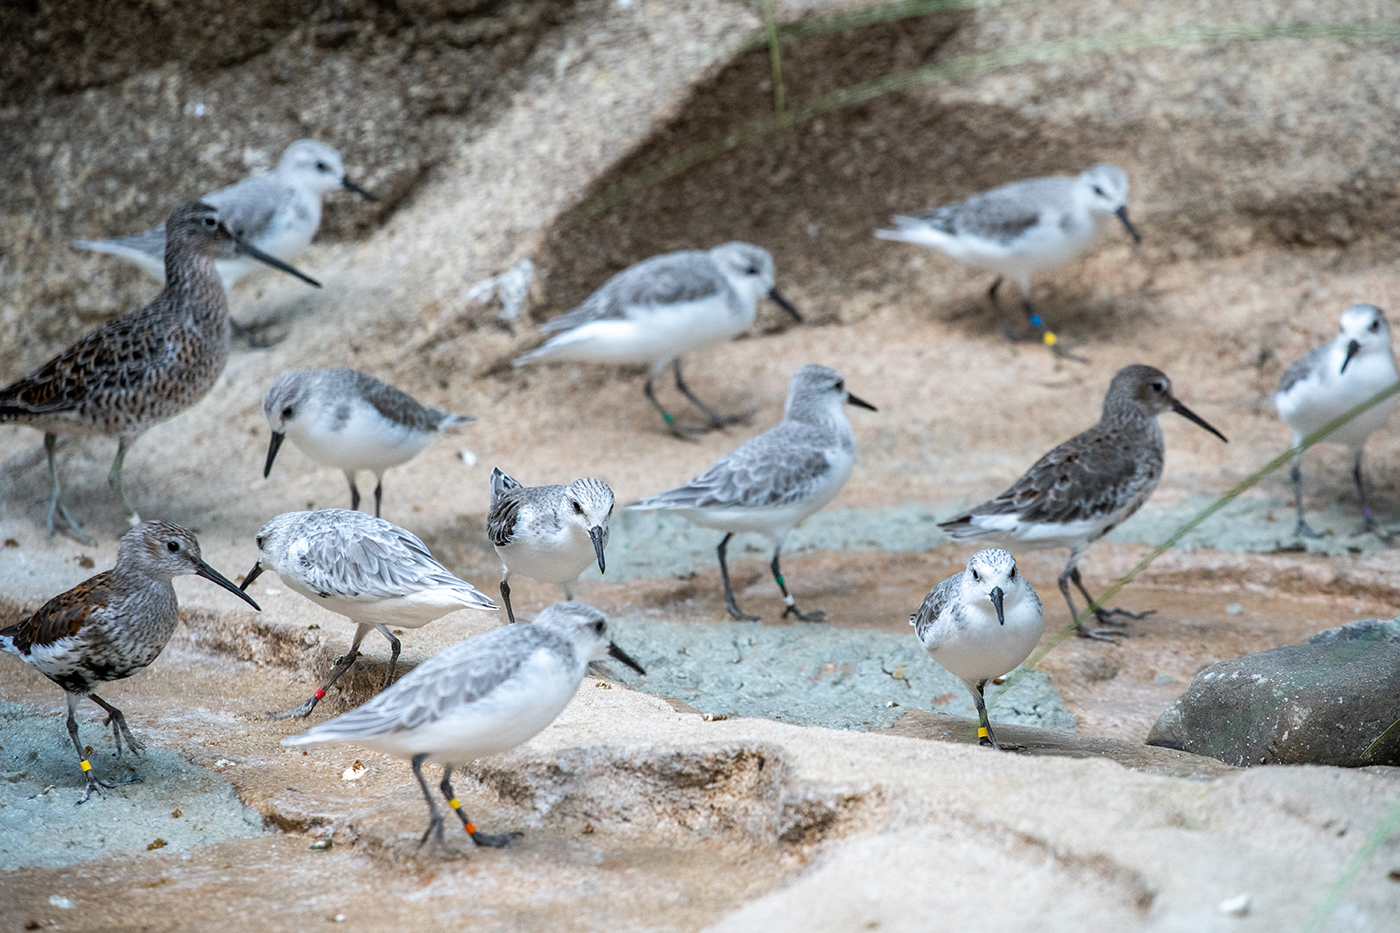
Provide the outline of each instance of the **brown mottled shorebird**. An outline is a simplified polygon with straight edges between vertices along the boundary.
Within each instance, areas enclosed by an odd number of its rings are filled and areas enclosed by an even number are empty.
[[[1167,411],[1174,411],[1225,441],[1226,437],[1175,398],[1167,375],[1152,366],[1132,365],[1121,369],[1111,381],[1097,425],[1054,448],[1002,494],[938,526],[955,539],[982,537],[1005,546],[1016,545],[1020,550],[1065,547],[1071,552],[1058,584],[1073,617],[1078,617],[1068,586],[1071,581],[1090,604],[1095,602],[1083,585],[1076,564],[1086,548],[1136,512],[1152,494],[1161,478],[1164,459],[1164,439],[1156,416]],[[1150,614],[1100,608],[1094,613],[1100,625],[1123,625],[1114,616],[1138,619]],[[1080,623],[1079,635],[1103,640],[1125,632],[1089,629]]]
[[[285,372],[274,381],[263,399],[263,411],[272,431],[263,477],[268,477],[283,440],[288,438],[314,462],[343,470],[352,494],[351,510],[358,509],[361,497],[354,478],[358,471],[367,470],[376,474],[375,517],[380,515],[382,499],[382,476],[387,469],[407,462],[429,445],[442,431],[475,419],[423,406],[405,392],[355,369],[334,368]]]
[[[198,541],[190,531],[169,522],[146,521],[122,536],[114,568],[94,576],[49,601],[27,619],[0,631],[0,650],[15,654],[63,689],[68,699],[67,729],[87,779],[87,791],[80,803],[111,785],[96,780],[79,738],[75,710],[80,699],[88,697],[106,711],[119,757],[123,740],[133,753],[142,749],[127,725],[122,712],[92,692],[97,684],[128,678],[153,662],[167,644],[178,622],[177,597],[171,582],[175,575],[197,574],[231,591],[260,611],[259,605],[201,559]]]
[[[59,356],[0,391],[0,423],[19,423],[43,430],[52,490],[47,526],[52,537],[57,516],[75,539],[93,545],[63,504],[53,448],[59,433],[114,435],[120,444],[108,478],[135,526],[140,520],[121,486],[121,465],[130,446],[149,428],[186,410],[206,395],[225,368],[231,340],[227,302],[214,261],[244,254],[320,287],[319,283],[279,260],[262,252],[229,229],[217,209],[199,201],[177,207],[166,224],[166,287],[145,309],[116,319],[90,333]]]

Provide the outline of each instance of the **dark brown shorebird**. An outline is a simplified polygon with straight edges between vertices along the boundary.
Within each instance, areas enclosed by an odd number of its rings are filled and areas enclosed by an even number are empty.
[[[260,611],[258,604],[201,559],[199,544],[192,532],[169,522],[146,521],[122,536],[114,569],[96,575],[46,603],[29,618],[0,631],[0,649],[16,655],[62,688],[68,696],[67,729],[87,779],[87,790],[80,804],[110,785],[97,780],[79,737],[75,713],[78,702],[86,696],[108,713],[104,725],[111,726],[118,757],[124,741],[133,754],[144,748],[132,734],[121,711],[92,692],[98,684],[128,678],[153,662],[167,644],[178,622],[177,598],[171,581],[174,576],[196,574],[229,590]]]
[[[60,433],[117,436],[118,448],[108,479],[135,526],[140,520],[120,484],[122,465],[129,447],[149,428],[186,410],[206,395],[223,371],[229,352],[231,336],[227,302],[214,261],[248,255],[320,287],[316,281],[258,249],[230,230],[217,209],[199,201],[177,207],[166,224],[166,285],[145,309],[116,319],[90,333],[59,356],[0,391],[0,423],[24,424],[44,432],[52,492],[47,522],[51,537],[58,518],[73,538],[93,545],[63,504],[53,448]]]
[[[1226,441],[1225,436],[1173,397],[1168,376],[1152,366],[1132,365],[1121,369],[1110,382],[1098,424],[1053,449],[1002,494],[938,526],[955,539],[980,538],[1020,550],[1066,547],[1071,555],[1057,582],[1074,619],[1079,617],[1068,588],[1071,582],[1091,605],[1095,602],[1082,583],[1077,564],[1085,549],[1136,512],[1148,500],[1160,481],[1164,460],[1164,439],[1156,416],[1171,410]],[[1121,626],[1120,616],[1136,620],[1149,614],[1099,607],[1094,614],[1100,625]],[[1079,623],[1079,635],[1104,640],[1109,636],[1127,634],[1119,630],[1090,629]]]

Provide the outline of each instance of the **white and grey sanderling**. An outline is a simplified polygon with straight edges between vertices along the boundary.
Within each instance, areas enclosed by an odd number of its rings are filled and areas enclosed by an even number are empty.
[[[685,436],[669,411],[656,398],[652,387],[656,377],[668,364],[673,366],[676,388],[700,410],[712,427],[721,427],[748,415],[721,416],[695,396],[681,377],[681,355],[724,342],[746,330],[755,319],[758,298],[766,294],[800,323],[799,312],[777,292],[772,256],[759,246],[733,241],[707,250],[685,250],[651,257],[614,275],[579,306],[541,326],[541,332],[554,335],[544,344],[514,360],[517,366],[537,361],[560,360],[651,365],[643,391],[674,434]]]
[[[964,682],[973,697],[979,718],[979,743],[1000,749],[990,725],[983,694],[986,683],[1011,671],[1031,654],[1044,631],[1043,606],[1033,587],[1017,569],[1014,557],[1003,549],[991,548],[978,551],[968,562],[967,569],[944,580],[933,589],[910,620],[922,645],[933,659]]]
[[[1101,163],[1075,177],[1049,176],[1012,182],[912,216],[895,216],[895,229],[876,230],[876,237],[930,246],[963,263],[994,272],[998,276],[988,293],[1007,340],[1018,339],[996,295],[1004,278],[1013,278],[1020,287],[1023,305],[1030,325],[1047,344],[1056,344],[1055,334],[1047,329],[1031,302],[1031,279],[1035,273],[1061,265],[1080,254],[1096,241],[1108,219],[1116,215],[1136,243],[1141,237],[1127,216],[1128,178],[1118,167]]]
[[[806,365],[791,377],[783,421],[716,462],[709,470],[684,485],[628,505],[629,510],[672,510],[698,525],[726,532],[717,549],[728,611],[733,618],[756,621],[759,617],[743,614],[735,600],[726,563],[726,547],[734,534],[749,532],[765,535],[773,544],[772,572],[786,603],[783,617],[793,614],[803,621],[823,621],[823,612],[800,613],[781,573],[779,558],[786,535],[834,498],[851,474],[855,459],[855,436],[842,408],[849,403],[874,411],[875,407],[848,392],[841,374],[823,365]]]
[[[401,646],[390,627],[419,628],[461,608],[496,610],[498,606],[469,583],[458,578],[434,558],[422,540],[396,525],[355,510],[330,509],[284,513],[267,522],[257,534],[258,560],[242,582],[245,591],[264,570],[272,569],[292,590],[358,624],[350,649],[335,667],[329,678],[304,705],[272,718],[305,717],[356,659],[362,639],[375,628],[391,643],[391,656],[383,687],[390,685]]]
[[[610,640],[605,615],[587,604],[566,602],[549,607],[530,625],[504,626],[466,640],[425,661],[385,691],[359,708],[282,741],[288,745],[351,743],[409,761],[430,810],[430,820],[419,845],[431,838],[444,847],[442,817],[422,773],[422,764],[433,760],[444,767],[440,790],[475,844],[499,848],[519,834],[481,834],[462,810],[450,782],[452,769],[520,745],[552,723],[576,694],[590,661],[609,655],[645,675],[643,668]]]
[[[1173,397],[1170,380],[1160,370],[1141,364],[1120,369],[1108,386],[1099,423],[1048,452],[1004,493],[938,526],[957,540],[984,537],[991,541],[1027,549],[1066,547],[1071,555],[1057,582],[1073,617],[1078,617],[1068,586],[1072,582],[1091,605],[1094,601],[1083,585],[1076,565],[1086,547],[1138,511],[1160,482],[1164,460],[1164,439],[1156,416],[1172,410],[1226,441],[1222,434]],[[1143,614],[1100,608],[1094,614],[1101,625],[1118,625],[1115,615],[1137,618]],[[1122,631],[1090,630],[1081,623],[1078,634],[1102,639]]]
[[[1329,343],[1316,348],[1285,370],[1273,399],[1280,415],[1294,432],[1294,444],[1377,393],[1394,385],[1399,377],[1391,345],[1391,332],[1383,309],[1369,304],[1356,304],[1341,314],[1339,334]],[[1353,476],[1367,532],[1376,530],[1376,522],[1366,496],[1362,478],[1362,456],[1367,437],[1385,423],[1400,403],[1400,396],[1391,396],[1332,432],[1324,442],[1346,445],[1353,454]],[[1311,537],[1320,536],[1305,522],[1301,488],[1301,453],[1293,460],[1290,473],[1297,509],[1297,535]]]
[[[351,493],[351,510],[358,509],[361,497],[355,481],[355,473],[368,470],[376,474],[375,515],[380,516],[383,473],[412,459],[446,429],[475,419],[423,406],[402,390],[353,369],[333,368],[313,370],[294,370],[277,377],[263,399],[263,411],[272,432],[263,475],[268,477],[282,442],[288,438],[314,462],[344,471]]]
[[[0,649],[18,656],[63,689],[67,697],[67,728],[88,784],[82,802],[110,785],[97,780],[79,737],[75,713],[78,702],[87,696],[107,713],[105,724],[111,726],[118,757],[124,741],[133,753],[144,747],[132,735],[122,712],[93,692],[99,684],[128,678],[151,664],[166,646],[178,622],[178,607],[172,577],[193,573],[224,587],[258,609],[258,604],[202,560],[196,536],[180,526],[161,521],[148,521],[122,535],[114,568],[95,575],[53,599],[19,623],[0,630]]]
[[[353,191],[372,201],[376,198],[346,177],[339,152],[327,145],[307,138],[290,144],[273,170],[255,175],[203,196],[200,200],[218,209],[231,230],[263,252],[289,262],[308,247],[320,224],[323,194],[337,187]],[[132,262],[160,281],[165,281],[166,225],[161,225],[137,235],[108,239],[75,241],[80,248],[113,254]],[[257,263],[242,257],[224,257],[215,262],[225,289],[258,268]]]
[[[318,283],[251,244],[231,229],[218,209],[202,202],[190,202],[173,211],[166,227],[169,234],[165,250],[166,286],[146,308],[113,320],[85,336],[58,357],[0,391],[0,422],[26,424],[44,432],[52,492],[47,523],[52,536],[57,517],[71,536],[92,544],[63,504],[53,448],[59,433],[117,436],[118,449],[108,480],[135,526],[140,520],[121,487],[121,468],[128,449],[147,429],[184,411],[206,395],[224,370],[230,347],[230,326],[225,291],[214,268],[217,260],[245,256],[293,274],[318,287]]]
[[[608,484],[589,476],[564,485],[525,487],[496,467],[490,477],[491,500],[487,520],[488,536],[503,565],[500,590],[510,623],[515,623],[508,582],[513,573],[561,586],[569,600],[573,599],[572,588],[583,571],[596,559],[600,572],[605,572],[605,551],[609,534],[609,519],[614,506],[614,495]]]

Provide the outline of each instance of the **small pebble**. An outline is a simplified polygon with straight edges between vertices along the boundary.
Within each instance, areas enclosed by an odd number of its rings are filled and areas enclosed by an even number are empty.
[[[333,845],[333,840],[328,838],[311,843],[309,849],[316,851],[324,851],[332,849]]]
[[[1158,674],[1153,678],[1153,682],[1161,684],[1170,683],[1175,683],[1176,679],[1169,675],[1165,674]]]
[[[1243,893],[1234,897],[1224,900],[1218,905],[1218,909],[1221,913],[1231,916],[1242,917],[1248,914],[1251,906],[1251,896],[1247,893]]]
[[[73,901],[63,896],[57,895],[51,895],[48,899],[48,903],[52,906],[61,909],[68,910],[73,909],[77,906]]]
[[[360,759],[355,759],[352,765],[346,768],[342,774],[342,780],[347,781],[354,781],[359,779],[367,773],[367,768]]]
[[[459,455],[464,464],[468,467],[472,467],[476,465],[478,461],[477,455],[473,451],[464,448],[459,451]]]
[[[1236,604],[1230,604],[1226,606],[1225,610],[1227,614],[1235,615],[1243,612],[1243,608],[1242,604],[1234,603]]]

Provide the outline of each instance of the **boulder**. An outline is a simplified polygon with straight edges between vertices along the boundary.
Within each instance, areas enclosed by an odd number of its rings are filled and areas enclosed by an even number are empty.
[[[1400,619],[1384,621],[1369,618],[1320,632],[1304,644],[1282,647],[1214,664],[1197,675],[1183,696],[1162,714],[1147,738],[1147,743],[1213,757],[1232,765],[1285,764],[1323,764],[1345,766],[1400,764],[1400,729],[1390,735],[1365,758],[1362,753],[1400,717]]]

